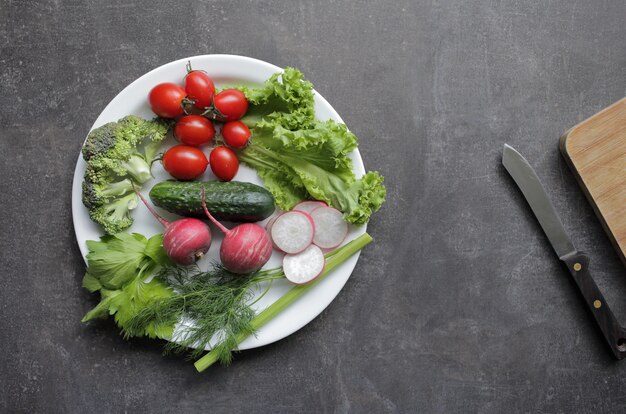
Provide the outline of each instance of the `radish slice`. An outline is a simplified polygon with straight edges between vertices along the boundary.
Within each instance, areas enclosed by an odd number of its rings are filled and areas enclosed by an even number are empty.
[[[276,245],[273,240],[271,236],[271,230],[274,223],[279,216],[280,218],[280,215],[276,215],[278,216],[271,217],[268,221],[265,227],[266,230],[269,236],[272,243],[273,248],[280,250]]]
[[[348,230],[347,222],[344,220],[341,212],[331,207],[321,207],[310,212],[314,222],[316,230],[314,236],[313,243],[318,246],[325,249],[331,249],[340,245],[346,237]]]
[[[269,235],[270,233],[271,235],[271,229],[273,224],[279,216],[274,216],[269,219],[265,226],[265,228]]]
[[[303,251],[297,254],[289,254],[284,257],[283,262],[283,270],[286,278],[291,282],[298,285],[310,283],[320,275],[324,268],[325,262],[324,255],[320,248],[314,245],[311,245]]]
[[[309,213],[309,214],[315,209],[321,207],[326,207],[327,205],[325,202],[321,201],[314,201],[306,200],[308,201],[303,201],[297,204],[292,210],[303,211],[301,212]]]
[[[283,214],[274,221],[271,227],[271,237],[276,247],[286,253],[291,254],[299,253],[308,247],[312,242],[315,231],[314,222],[309,214],[299,211],[291,211]]]

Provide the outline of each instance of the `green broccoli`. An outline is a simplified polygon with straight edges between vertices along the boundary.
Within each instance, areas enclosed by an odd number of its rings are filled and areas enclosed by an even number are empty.
[[[94,183],[88,179],[84,179],[82,187],[82,198],[83,204],[89,208],[96,207],[106,203],[113,198],[119,197],[133,191],[133,182],[129,179],[125,179],[115,182],[106,183],[100,182]]]
[[[158,151],[160,145],[170,129],[171,122],[163,119],[146,120],[131,115],[114,122],[108,123],[90,132],[82,149],[82,153],[87,165],[84,177],[82,202],[89,210],[92,220],[102,225],[106,232],[110,234],[125,230],[134,222],[128,213],[136,204],[135,194],[130,194],[133,190],[133,184],[138,188],[152,177],[150,164]]]
[[[123,231],[132,225],[133,221],[130,215],[130,210],[134,209],[138,203],[138,198],[135,193],[131,193],[116,199],[108,203],[93,207],[89,210],[90,219],[101,225],[107,234],[114,234]]]

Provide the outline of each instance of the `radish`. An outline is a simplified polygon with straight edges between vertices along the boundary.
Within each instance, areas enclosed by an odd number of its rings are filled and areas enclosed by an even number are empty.
[[[247,223],[241,224],[231,229],[226,228],[211,215],[206,206],[204,188],[202,194],[202,202],[203,208],[207,216],[224,234],[224,238],[220,247],[220,258],[223,266],[228,270],[234,273],[242,274],[254,272],[260,269],[270,259],[272,252],[272,245],[269,237],[264,228],[257,224],[251,223]]]
[[[297,254],[289,254],[284,256],[283,263],[283,270],[286,278],[291,282],[297,284],[306,284],[311,282],[321,274],[324,268],[325,262],[324,255],[320,248],[314,245],[311,245],[303,251]]]
[[[312,200],[307,200],[299,203],[291,210],[295,210],[300,211],[310,214],[314,209],[321,207],[325,207],[329,205],[322,201]]]
[[[345,238],[348,232],[348,225],[340,211],[331,207],[319,207],[311,212],[311,216],[315,224],[315,233],[313,243],[318,246],[325,249],[331,249],[340,245]]]
[[[271,237],[271,230],[274,223],[279,216],[280,218],[280,214],[278,215],[273,217],[269,219],[269,220],[266,224],[265,228],[267,233],[270,238],[272,245],[274,249],[280,250],[280,248],[276,245]]]
[[[286,253],[291,254],[299,253],[308,247],[312,243],[315,230],[315,226],[313,220],[310,215],[301,211],[293,210],[283,214],[276,219],[271,226],[271,238],[276,247]]]
[[[185,218],[170,222],[164,219],[149,205],[145,199],[137,189],[133,187],[136,193],[155,218],[164,226],[165,230],[163,238],[163,247],[168,257],[177,264],[186,265],[192,264],[198,260],[209,250],[212,240],[211,231],[207,224],[198,219],[192,218]]]

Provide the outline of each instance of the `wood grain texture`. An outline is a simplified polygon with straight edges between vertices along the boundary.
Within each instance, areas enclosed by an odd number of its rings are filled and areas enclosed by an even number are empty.
[[[596,212],[622,260],[626,266],[626,97],[572,128],[561,137],[560,146],[564,155]]]

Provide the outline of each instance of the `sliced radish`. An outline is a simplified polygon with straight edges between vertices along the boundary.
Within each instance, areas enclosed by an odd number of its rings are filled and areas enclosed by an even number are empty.
[[[276,245],[273,240],[271,236],[271,230],[274,223],[279,216],[280,218],[280,215],[276,215],[278,216],[271,217],[268,221],[265,227],[266,230],[269,236],[272,243],[273,248],[280,250]]]
[[[297,204],[292,210],[302,211],[303,212],[311,214],[310,213],[316,208],[328,206],[325,202],[321,201],[316,201],[306,200],[308,201],[303,201]]]
[[[314,222],[316,230],[314,236],[313,243],[318,246],[325,249],[331,249],[340,245],[346,237],[348,230],[348,225],[340,211],[331,207],[319,207],[311,212],[311,216]]]
[[[324,255],[320,248],[314,245],[311,245],[303,251],[297,254],[289,254],[284,256],[283,263],[283,270],[286,277],[289,281],[295,284],[306,284],[311,282],[320,275],[324,268],[325,262]]]
[[[283,214],[276,219],[271,226],[270,235],[276,247],[286,253],[292,254],[301,252],[311,244],[315,233],[315,229],[313,220],[309,214],[299,211],[291,211]]]

